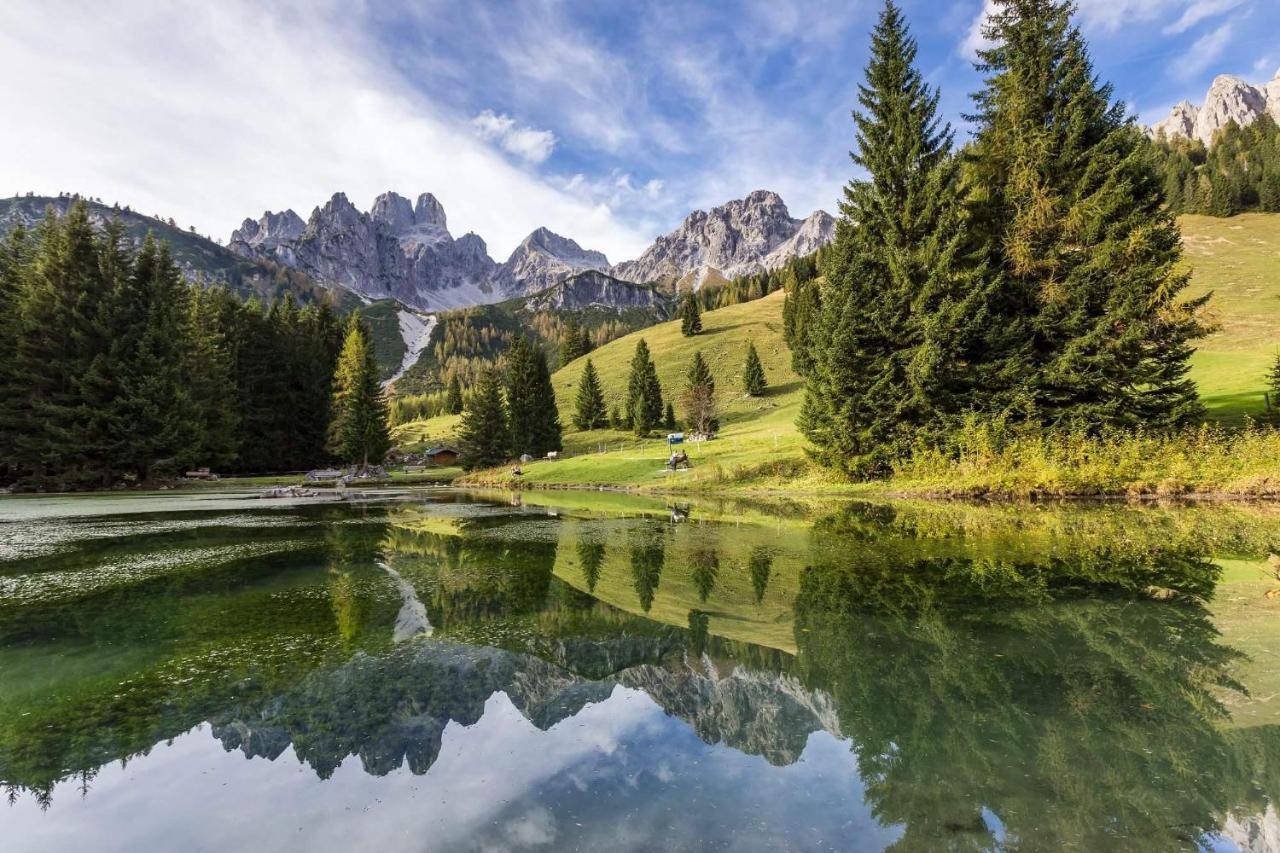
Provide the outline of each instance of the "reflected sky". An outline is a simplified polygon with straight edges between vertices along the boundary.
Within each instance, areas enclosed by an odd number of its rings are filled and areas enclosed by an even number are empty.
[[[128,851],[153,848],[160,837],[170,849],[310,849],[602,849],[608,847],[682,849],[845,849],[852,838],[864,849],[881,849],[901,833],[878,825],[865,804],[850,745],[822,732],[811,735],[798,762],[780,768],[731,748],[705,744],[640,691],[617,687],[608,698],[541,732],[500,692],[486,701],[482,718],[472,726],[448,725],[437,762],[421,777],[403,767],[384,776],[368,775],[355,755],[323,782],[289,750],[273,762],[225,751],[206,729],[186,732],[144,758],[103,768],[82,798],[76,780],[65,782],[54,792],[56,807],[45,813],[32,798],[20,799],[3,814],[7,851],[71,849],[92,838],[94,849]],[[145,820],[121,821],[121,813],[147,815]]]
[[[139,502],[68,498],[0,505],[0,626],[0,773],[11,803],[0,807],[0,847],[9,850],[514,849],[1273,849],[1280,838],[1280,601],[1267,559],[1280,539],[1280,511],[1269,507],[1042,507],[1020,514],[1005,507],[696,503],[590,494],[504,495],[394,493],[354,503],[269,504],[247,496],[171,496],[160,513]]]

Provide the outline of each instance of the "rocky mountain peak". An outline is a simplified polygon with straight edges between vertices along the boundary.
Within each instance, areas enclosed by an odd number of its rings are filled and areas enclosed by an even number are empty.
[[[834,231],[834,219],[820,211],[804,221],[793,219],[780,196],[769,190],[756,190],[741,199],[733,200],[707,211],[693,211],[675,231],[661,237],[636,260],[616,265],[611,272],[618,278],[642,282],[675,282],[692,272],[713,268],[726,278],[755,273],[767,268],[766,259],[772,257],[779,264],[799,248],[811,246],[804,254],[829,240]]]
[[[442,231],[447,231],[447,218],[443,207],[432,193],[422,193],[418,198],[414,210],[414,216],[415,224],[420,228],[434,227]]]
[[[542,226],[525,238],[503,265],[494,274],[494,286],[508,295],[535,293],[550,287],[576,273],[586,270],[606,270],[609,265],[606,256],[598,251],[586,250],[575,241],[557,234]]]
[[[415,214],[413,206],[410,201],[394,192],[387,192],[377,197],[370,210],[370,217],[389,226],[394,233],[401,233],[412,229],[415,223]]]
[[[251,246],[273,248],[283,243],[299,238],[305,232],[306,224],[291,208],[278,213],[265,211],[259,220],[246,218],[238,229],[231,234],[231,242],[242,242]]]
[[[1153,137],[1161,134],[1170,139],[1196,139],[1207,146],[1211,145],[1216,134],[1231,122],[1245,127],[1266,113],[1280,122],[1280,73],[1276,78],[1265,84],[1255,86],[1234,75],[1220,75],[1214,79],[1200,107],[1185,100],[1174,106],[1167,118],[1151,126],[1147,131]]]

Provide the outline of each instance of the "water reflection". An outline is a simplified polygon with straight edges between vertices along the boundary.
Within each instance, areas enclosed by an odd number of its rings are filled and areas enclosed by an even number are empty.
[[[604,510],[582,503],[540,508],[531,494],[516,508],[504,500],[294,511],[298,523],[278,527],[196,526],[177,543],[171,528],[131,538],[129,559],[166,561],[129,579],[0,609],[0,680],[15,687],[0,698],[0,776],[16,804],[28,798],[57,818],[64,789],[94,799],[95,774],[114,761],[140,762],[167,740],[210,737],[192,729],[205,722],[220,748],[277,763],[298,759],[319,779],[331,780],[353,760],[370,778],[437,777],[448,752],[451,774],[498,772],[468,732],[477,731],[577,745],[562,766],[534,748],[510,772],[542,780],[504,793],[503,814],[544,815],[556,845],[584,844],[611,821],[602,804],[630,789],[625,812],[636,828],[712,790],[721,823],[690,819],[671,847],[712,842],[803,847],[1180,849],[1222,842],[1221,831],[1262,833],[1280,790],[1280,728],[1265,714],[1242,727],[1232,711],[1271,683],[1231,638],[1254,642],[1273,606],[1245,566],[1262,563],[1280,526],[1269,513],[1065,510],[1015,518],[1002,509],[852,506],[810,523],[797,513],[746,519],[741,508],[696,507],[677,522],[666,505]],[[101,539],[85,539],[50,571],[81,571],[103,558]],[[272,538],[294,543],[274,557],[242,550]],[[754,822],[765,798],[783,811],[766,831]],[[45,567],[19,563],[0,571],[28,581]],[[1235,629],[1240,613],[1250,618],[1248,635]],[[517,834],[506,846],[535,846]]]

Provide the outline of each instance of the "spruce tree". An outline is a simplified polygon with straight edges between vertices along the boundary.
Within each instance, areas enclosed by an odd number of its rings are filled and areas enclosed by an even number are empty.
[[[448,386],[445,404],[445,412],[452,415],[462,414],[464,404],[461,383],[456,372],[451,378]]]
[[[697,296],[691,288],[681,300],[679,315],[681,322],[681,331],[683,336],[690,337],[700,333],[702,328],[699,303]]]
[[[563,366],[587,354],[590,350],[589,334],[585,327],[581,325],[576,317],[571,317],[567,320],[561,336],[560,351],[560,365]]]
[[[574,426],[581,431],[587,431],[602,428],[608,424],[604,398],[597,372],[590,358],[587,358],[576,396],[573,420]]]
[[[630,428],[638,435],[646,435],[662,422],[663,404],[661,386],[646,342],[642,338],[637,344],[630,366],[626,410],[630,420]]]
[[[99,368],[110,345],[109,317],[114,283],[104,277],[98,247],[84,201],[72,204],[63,222],[50,209],[38,230],[26,273],[20,277],[14,366],[24,385],[23,399],[18,402],[15,418],[15,451],[25,470],[23,479],[40,488],[57,488],[99,485],[112,478],[102,446],[101,419],[106,400],[100,394],[84,395],[86,376],[95,378],[95,387],[101,389]]]
[[[0,240],[0,329],[8,330],[11,344],[0,348],[0,485],[16,480],[21,468],[20,460],[16,453],[16,438],[20,420],[19,413],[24,401],[24,384],[18,371],[17,356],[17,337],[20,319],[18,302],[21,288],[21,278],[26,271],[30,242],[26,230],[20,225]]]
[[[761,396],[767,388],[767,383],[763,367],[753,341],[749,344],[742,375],[743,381],[743,388],[747,395],[754,397]]]
[[[716,390],[714,378],[700,351],[695,354],[688,373],[686,388],[682,400],[690,429],[698,434],[711,434],[718,429]]]
[[[496,368],[485,368],[465,405],[458,434],[462,452],[461,464],[469,470],[494,467],[501,464],[509,458],[509,438],[506,409],[503,400],[502,386]]]
[[[677,425],[673,404],[668,400],[665,407],[663,422],[663,428],[669,432],[675,432]]]
[[[548,452],[561,450],[561,425],[544,353],[523,336],[518,336],[507,350],[507,400],[508,426],[513,455],[545,456]]]
[[[1123,103],[1112,102],[1112,87],[1096,79],[1082,34],[1072,21],[1073,4],[1059,0],[996,0],[983,33],[992,45],[979,54],[986,84],[975,97],[977,132],[971,154],[976,216],[1001,265],[1000,289],[990,325],[1015,336],[1016,346],[997,379],[1014,387],[1019,412],[1046,425],[1171,427],[1195,419],[1201,411],[1194,384],[1186,375],[1193,341],[1204,332],[1197,313],[1204,300],[1183,300],[1190,273],[1181,267],[1180,233],[1170,213],[1162,207],[1162,183],[1141,133],[1126,116]]]
[[[186,360],[186,369],[196,424],[196,438],[187,454],[192,466],[207,466],[214,470],[224,470],[236,462],[240,435],[232,359],[218,313],[217,294],[212,291],[195,288],[189,300]],[[327,391],[325,382],[320,388]]]
[[[922,439],[944,434],[950,417],[976,404],[976,378],[983,373],[984,292],[976,263],[965,250],[970,237],[959,185],[959,165],[951,155],[952,131],[938,116],[938,93],[929,87],[915,64],[917,47],[897,6],[887,1],[873,33],[865,81],[860,87],[853,161],[868,174],[846,185],[834,242],[824,257],[826,286],[819,299],[805,286],[792,313],[793,337],[804,337],[792,347],[797,366],[806,374],[806,393],[799,423],[821,461],[862,477],[886,473],[889,459]],[[801,307],[817,315],[801,317]]]
[[[372,344],[356,313],[351,321],[337,364],[333,381],[332,418],[329,431],[330,441],[329,448],[335,457],[349,463],[359,463],[363,470],[371,463],[380,464],[391,446],[387,424],[387,409]]]

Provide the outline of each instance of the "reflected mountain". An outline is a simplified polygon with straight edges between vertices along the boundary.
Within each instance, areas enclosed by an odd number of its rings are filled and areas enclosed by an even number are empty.
[[[695,521],[538,507],[459,503],[367,514],[357,524],[321,524],[287,560],[226,558],[183,574],[163,606],[153,603],[154,584],[79,597],[2,625],[10,644],[4,672],[23,674],[23,655],[83,637],[93,646],[124,620],[133,620],[137,649],[111,660],[112,670],[65,680],[53,695],[31,678],[0,709],[0,780],[45,798],[55,782],[131,756],[206,721],[224,749],[276,761],[290,752],[325,780],[352,757],[371,776],[431,772],[452,725],[475,726],[498,693],[544,733],[625,691],[638,691],[702,740],[785,768],[800,762],[815,733],[837,739],[854,755],[863,797],[880,825],[900,829],[897,849],[1198,848],[1220,836],[1265,838],[1280,794],[1280,725],[1239,726],[1231,711],[1250,694],[1239,675],[1247,657],[1224,638],[1215,605],[1227,565],[1265,557],[1271,536],[1234,519],[1217,527],[1156,513],[1128,518],[1082,513],[1007,522],[997,515],[856,505],[802,527],[755,529],[699,512]],[[784,645],[768,630],[779,623],[790,633]],[[141,642],[149,633],[166,639],[160,650]],[[756,630],[768,641],[733,639]],[[102,614],[107,599],[124,613]]]

